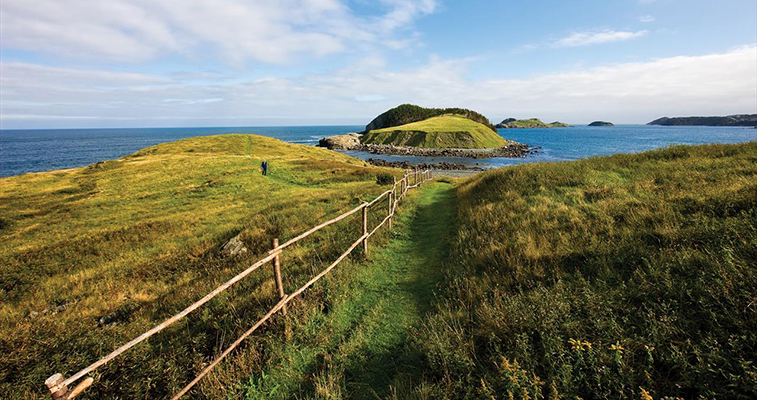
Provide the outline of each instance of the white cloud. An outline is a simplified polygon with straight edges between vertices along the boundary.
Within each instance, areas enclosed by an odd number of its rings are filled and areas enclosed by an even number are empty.
[[[605,31],[587,32],[578,32],[574,33],[569,36],[560,39],[554,42],[554,47],[576,47],[607,43],[628,40],[644,36],[649,32],[645,30],[635,32],[625,31],[603,30]]]
[[[290,62],[300,56],[323,56],[344,51],[351,46],[367,44],[380,47],[388,43],[399,47],[411,42],[406,37],[413,20],[419,16],[434,12],[435,0],[384,0],[386,13],[373,17],[360,17],[340,0],[281,0],[275,1],[215,0],[211,2],[202,0],[102,0],[98,1],[80,0],[3,0],[0,4],[0,32],[3,47],[50,53],[69,58],[104,59],[125,62],[143,62],[167,56],[179,55],[195,59],[219,55],[232,64],[239,64],[249,60],[277,63]]]
[[[655,18],[651,15],[644,15],[639,17],[639,21],[643,23],[650,23],[655,21]]]
[[[538,117],[577,123],[600,119],[621,123],[643,123],[664,115],[685,115],[753,113],[757,106],[757,46],[747,46],[723,53],[698,56],[686,56],[537,75],[529,78],[473,80],[466,78],[470,60],[449,60],[433,57],[422,67],[397,71],[387,69],[382,60],[376,60],[370,69],[347,68],[317,75],[244,80],[226,79],[200,84],[186,76],[165,78],[160,76],[48,67],[22,63],[0,63],[0,122],[3,128],[72,126],[136,126],[313,124],[325,121],[365,123],[388,108],[407,102],[430,106],[459,106],[475,109],[495,120],[510,116]]]

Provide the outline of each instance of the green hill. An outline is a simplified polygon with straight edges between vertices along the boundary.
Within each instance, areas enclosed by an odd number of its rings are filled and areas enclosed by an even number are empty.
[[[146,148],[128,156],[84,167],[0,178],[0,353],[0,399],[43,397],[43,381],[55,372],[73,373],[195,301],[249,265],[252,259],[268,252],[273,237],[287,239],[387,189],[376,184],[376,174],[390,169],[377,168],[342,154],[310,146],[291,144],[256,135],[222,135],[187,139]],[[95,385],[87,391],[89,398],[162,398],[176,393],[204,363],[217,354],[217,337],[236,337],[260,316],[261,310],[279,300],[269,286],[271,274],[267,270],[244,279],[233,292],[188,317],[189,323],[179,323],[98,371]],[[346,235],[336,235],[333,229],[294,248],[283,261],[287,284],[297,284],[322,268],[314,254],[327,260],[342,252],[360,232],[360,224],[347,222],[336,227]],[[219,246],[238,234],[248,249],[247,256],[227,258],[219,255]],[[248,379],[244,373],[236,374],[215,372],[217,379],[239,382]],[[262,160],[269,160],[269,175],[264,177],[257,170]],[[208,398],[225,397],[223,387],[214,392],[203,389]]]
[[[409,104],[402,104],[383,113],[372,120],[366,127],[365,132],[380,129],[404,125],[411,123],[420,121],[437,116],[449,114],[459,115],[484,125],[496,133],[496,129],[486,117],[477,112],[468,109],[458,108],[427,108]]]
[[[499,128],[547,128],[564,127],[568,127],[568,124],[557,121],[550,123],[545,123],[540,120],[541,119],[535,118],[519,120],[514,118],[509,118],[504,120],[496,126]]]
[[[443,115],[399,126],[381,129],[372,130],[364,134],[361,140],[363,144],[377,144],[431,148],[462,148],[467,149],[490,148],[498,148],[506,145],[507,141],[484,125],[459,115]]]
[[[457,189],[458,210],[442,297],[415,342],[427,359],[426,382],[416,384],[428,398],[486,398],[645,399],[645,391],[655,398],[700,398],[745,399],[757,396],[757,323],[755,305],[757,289],[757,143],[734,145],[677,146],[638,154],[621,154],[565,163],[537,163],[491,170],[462,182]]]

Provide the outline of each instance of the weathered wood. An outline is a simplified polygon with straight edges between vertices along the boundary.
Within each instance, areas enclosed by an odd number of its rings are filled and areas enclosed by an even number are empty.
[[[205,376],[222,360],[235,348],[259,327],[284,306],[289,298],[289,296],[279,302],[279,303],[266,313],[264,317],[259,320],[247,331],[242,335],[233,343],[210,364],[194,379],[188,384],[177,394],[171,399],[174,400],[178,399],[188,392],[189,390]]]
[[[388,222],[388,227],[391,232],[392,226],[392,194],[391,192],[388,196],[387,212]]]
[[[385,196],[389,194],[391,191],[392,190],[388,190],[384,192],[380,194],[380,195],[370,202],[366,204],[366,207],[370,207],[372,206],[379,201]]]
[[[277,254],[273,261],[273,266],[275,279],[278,292],[280,299],[282,299],[286,297],[283,285],[280,268],[280,254]],[[278,238],[273,238],[273,249],[277,248],[279,244]],[[282,309],[283,314],[286,316],[287,310],[285,305]]]
[[[45,384],[50,391],[51,395],[54,400],[59,400],[66,399],[68,392],[68,388],[66,384],[63,384],[64,380],[62,374],[56,373],[45,380]]]
[[[206,375],[224,358],[245,339],[273,315],[293,299],[329,272],[353,251],[368,235],[364,234],[353,243],[342,255],[323,271],[311,279],[304,285],[294,292],[283,299],[270,310],[247,331],[234,342],[209,365],[193,380],[187,385],[176,395],[171,399],[174,400],[178,399],[185,394]]]
[[[169,318],[160,324],[118,348],[106,356],[63,381],[50,388],[51,392],[54,393],[76,381],[93,370],[106,363],[130,348],[154,335],[177,321],[198,308],[261,266],[272,260],[275,256],[279,254],[281,250],[269,255],[258,261],[241,273],[232,278],[208,294],[198,301],[189,306],[179,313]]]
[[[154,335],[203,305],[255,270],[269,261],[273,261],[274,274],[278,293],[282,300],[206,368],[174,398],[182,396],[192,387],[258,327],[279,310],[286,312],[286,304],[331,270],[357,247],[362,243],[364,255],[368,256],[368,238],[386,223],[391,227],[398,203],[411,188],[419,186],[421,182],[432,177],[430,170],[421,171],[416,167],[414,173],[407,170],[399,185],[398,191],[396,178],[392,189],[385,192],[369,203],[364,203],[357,207],[317,226],[280,245],[277,238],[273,240],[273,248],[266,257],[262,258],[240,273],[215,289],[199,300],[165,321],[113,351],[101,359],[66,379],[60,374],[56,374],[47,379],[45,383],[54,399],[71,399],[93,384],[94,379],[89,377],[80,382],[72,391],[68,387],[87,374],[111,360],[132,347]],[[283,249],[321,229],[353,214],[362,210],[362,222],[363,234],[335,261],[327,268],[289,296],[284,292],[280,269],[280,254]],[[388,211],[386,216],[369,234],[367,213],[370,206],[381,200],[384,196],[388,196]],[[413,175],[414,184],[410,185],[410,175]]]
[[[288,241],[282,244],[275,249],[270,250],[268,254],[272,254],[273,252],[282,250],[287,247],[323,228],[339,221],[361,210],[364,204],[361,205],[332,219],[325,222],[316,226]]]
[[[83,392],[86,389],[93,384],[94,380],[92,377],[89,377],[85,379],[67,394],[66,399],[68,400],[72,399]]]
[[[364,255],[367,259],[368,255],[368,243],[367,238],[368,240],[367,233],[368,226],[367,221],[367,215],[368,207],[364,207],[362,213],[362,230],[364,239],[363,240],[363,249]]]

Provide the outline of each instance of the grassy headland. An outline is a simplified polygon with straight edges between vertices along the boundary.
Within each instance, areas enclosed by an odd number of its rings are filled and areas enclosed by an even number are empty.
[[[72,374],[193,302],[235,274],[270,248],[273,236],[286,239],[387,189],[376,184],[376,174],[387,169],[372,167],[359,160],[330,151],[252,135],[225,135],[188,139],[147,148],[129,156],[83,168],[27,174],[0,179],[0,352],[0,398],[36,397],[46,392],[42,381],[55,372]],[[97,371],[95,384],[87,393],[96,397],[154,398],[164,396],[190,380],[208,358],[235,337],[275,301],[270,271],[261,269],[191,316]],[[344,222],[286,253],[282,261],[285,285],[293,288],[359,236],[359,223]],[[226,372],[214,376],[215,387],[203,386],[200,390],[212,398],[221,395],[224,379],[236,382],[252,364],[242,351]],[[229,258],[219,255],[219,246],[239,232],[249,251],[246,256]],[[262,159],[270,161],[269,176],[264,177],[257,171]]]
[[[365,128],[365,132],[392,127],[399,126],[421,121],[438,116],[452,114],[462,116],[480,124],[484,125],[496,133],[496,129],[485,116],[472,110],[461,108],[428,108],[410,104],[402,104],[383,113],[372,120]]]
[[[638,154],[609,156],[567,163],[525,165],[490,171],[463,182],[457,189],[458,206],[457,227],[452,242],[446,289],[416,343],[427,356],[426,376],[419,386],[426,393],[431,386],[435,397],[558,398],[655,398],[755,398],[757,388],[757,142],[738,145],[679,146]]]
[[[459,115],[443,115],[404,125],[381,129],[371,130],[363,135],[361,142],[365,144],[379,144],[428,148],[460,148],[469,149],[498,148],[506,145],[507,141],[484,125]]]

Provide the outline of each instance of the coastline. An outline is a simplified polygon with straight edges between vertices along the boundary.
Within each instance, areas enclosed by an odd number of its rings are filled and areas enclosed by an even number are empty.
[[[514,158],[523,158],[536,152],[538,147],[532,148],[525,144],[509,141],[507,145],[499,148],[471,149],[459,148],[428,148],[371,144],[363,144],[360,140],[360,134],[356,133],[324,137],[319,140],[318,146],[327,148],[331,150],[350,150],[361,151],[373,154],[407,156],[434,157],[450,157],[480,159],[499,157]]]

